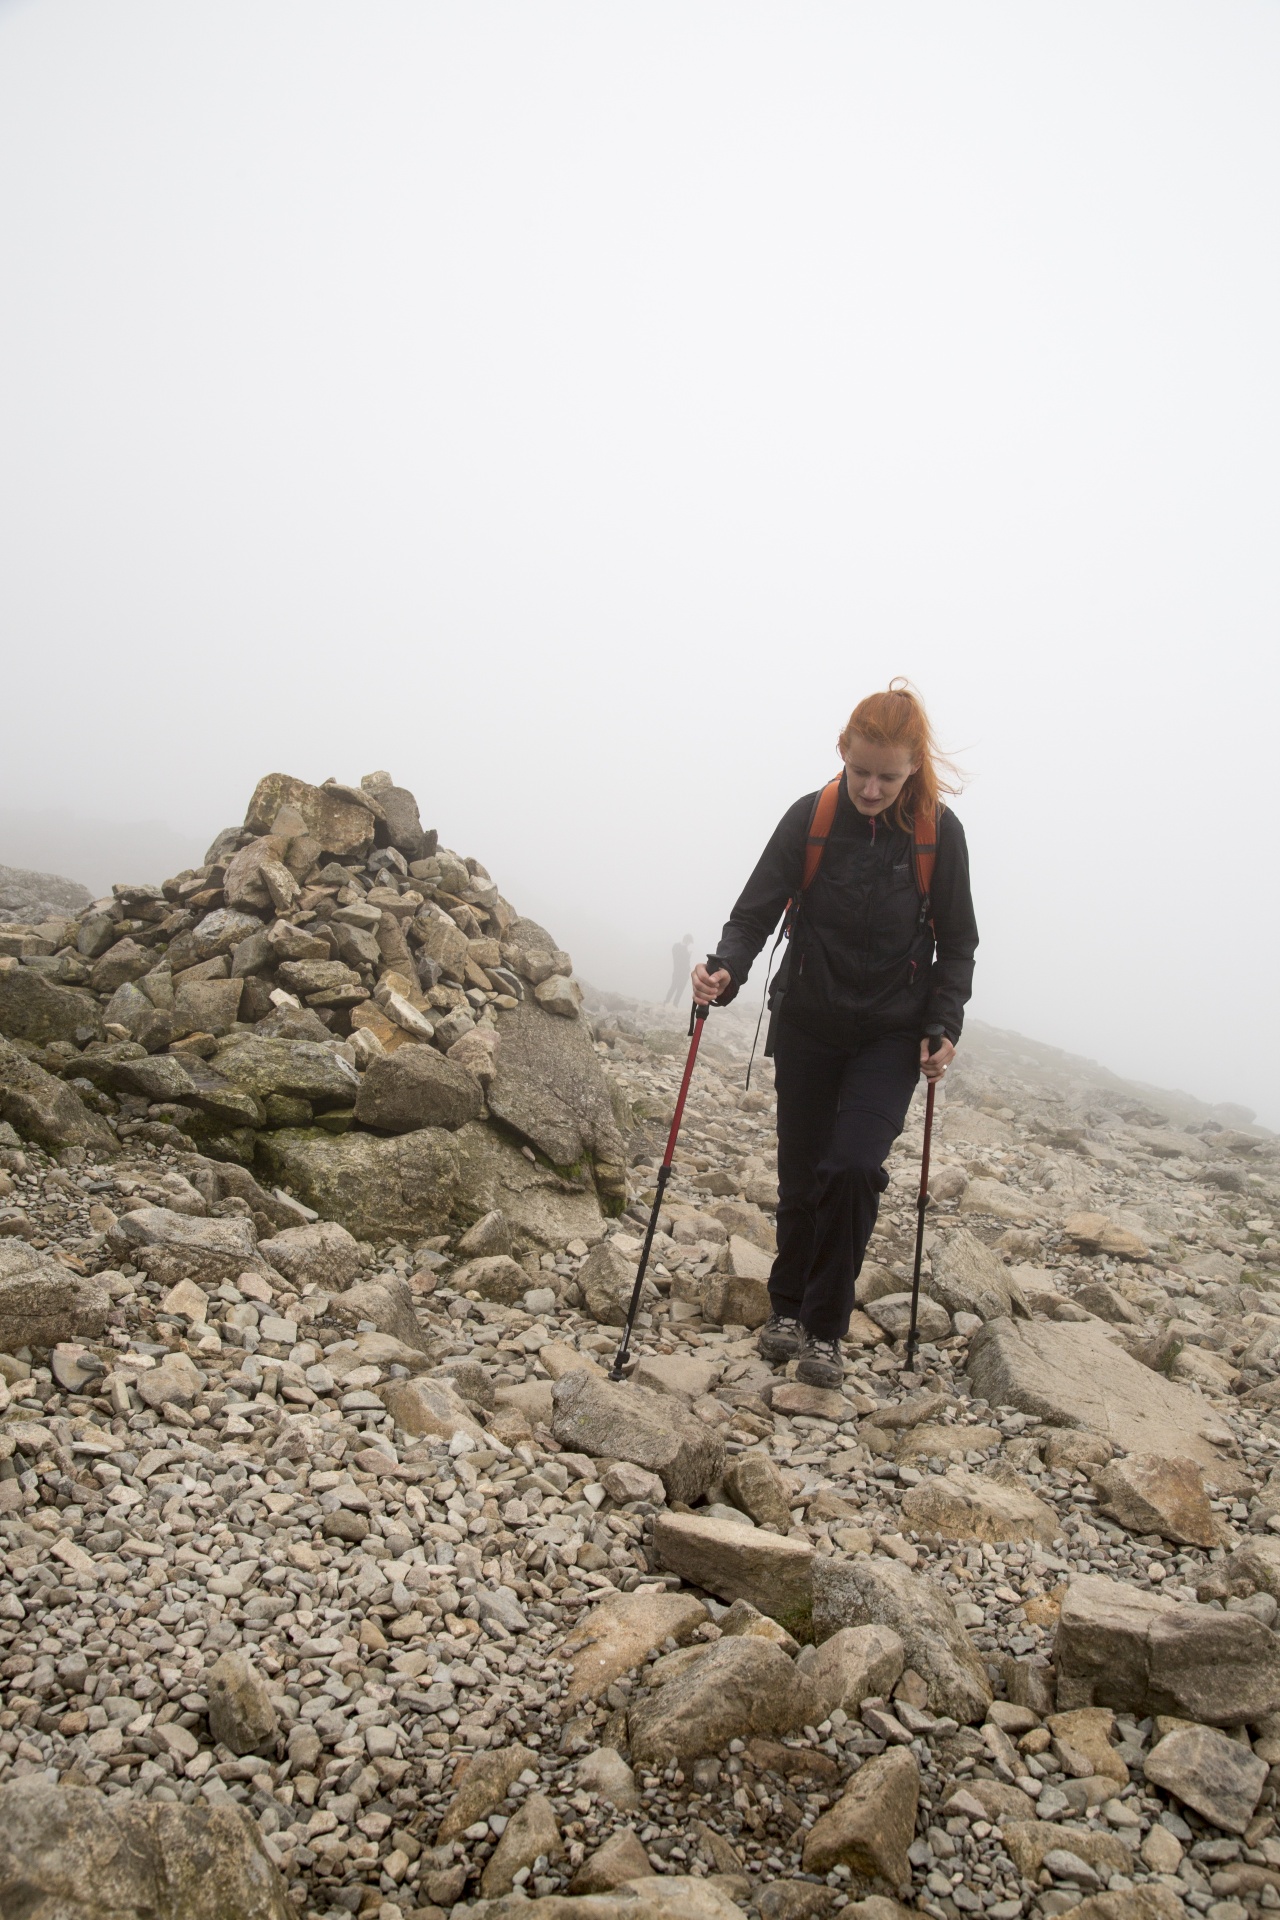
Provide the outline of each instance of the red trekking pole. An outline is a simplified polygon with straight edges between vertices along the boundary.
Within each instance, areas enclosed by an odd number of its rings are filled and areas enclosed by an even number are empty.
[[[906,1349],[906,1372],[913,1369],[917,1339],[917,1322],[926,1209],[928,1204],[928,1186],[932,1129],[934,1113],[936,1081],[929,1078],[927,1086],[920,1183],[917,1200],[917,1223],[909,1327]],[[945,1035],[929,1034],[929,1051],[931,1055],[937,1052]]]
[[[691,1013],[689,1032],[691,1040],[663,1162],[658,1172],[655,1198],[643,1245],[622,1339],[610,1372],[610,1380],[619,1381],[623,1378],[633,1327],[666,1187],[670,1179],[676,1145],[700,1041],[709,1008],[695,1003]]]

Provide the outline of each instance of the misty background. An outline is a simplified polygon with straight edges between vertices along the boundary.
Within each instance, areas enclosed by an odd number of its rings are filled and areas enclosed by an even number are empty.
[[[706,949],[782,810],[836,771],[835,737],[859,697],[905,672],[971,778],[957,807],[969,835],[982,940],[972,1013],[1155,1083],[1247,1104],[1280,1125],[1273,1026],[1280,399],[1280,7],[1243,0],[1025,4],[667,3],[229,0],[177,8],[160,0],[0,0],[0,633],[3,645],[0,863],[55,869],[100,890],[193,864],[269,769],[349,781],[386,766],[454,849],[477,857],[598,986],[660,999],[683,931]]]

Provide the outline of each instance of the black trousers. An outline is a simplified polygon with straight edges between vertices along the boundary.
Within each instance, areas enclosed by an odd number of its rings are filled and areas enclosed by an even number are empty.
[[[855,1298],[855,1284],[876,1220],[880,1195],[889,1183],[883,1162],[902,1127],[919,1075],[919,1036],[893,1032],[851,1049],[828,1045],[782,1020],[775,1048],[779,1189],[777,1224],[778,1251],[768,1285],[774,1313],[798,1318],[808,1332],[824,1340],[845,1335]]]

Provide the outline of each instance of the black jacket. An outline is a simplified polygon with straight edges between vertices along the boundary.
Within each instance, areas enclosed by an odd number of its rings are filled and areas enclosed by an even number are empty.
[[[722,1001],[732,1000],[791,898],[800,901],[792,937],[773,991],[785,990],[784,1020],[834,1045],[853,1046],[890,1031],[942,1029],[954,1044],[959,1037],[970,992],[978,937],[970,890],[967,848],[963,829],[951,809],[941,809],[937,856],[930,897],[936,944],[915,882],[911,835],[892,825],[887,815],[869,818],[855,810],[842,781],[835,816],[817,876],[801,899],[805,843],[817,794],[799,799],[783,816],[731,914],[708,968],[726,967],[733,977]]]

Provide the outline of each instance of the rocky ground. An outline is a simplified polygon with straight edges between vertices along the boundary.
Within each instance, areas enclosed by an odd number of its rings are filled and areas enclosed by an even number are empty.
[[[710,1020],[626,1384],[608,1378],[687,1038],[671,1014],[582,990],[550,938],[508,909],[483,871],[420,841],[396,868],[386,819],[356,847],[307,849],[255,800],[240,845],[179,882],[197,909],[123,890],[60,927],[14,930],[0,989],[0,1377],[0,1911],[33,1920],[376,1915],[545,1920],[793,1920],[855,1904],[861,1920],[976,1914],[1231,1920],[1280,1905],[1280,1636],[1280,1297],[1277,1141],[1243,1115],[1125,1084],[1092,1065],[980,1028],[968,1035],[939,1114],[917,1369],[902,1371],[921,1113],[912,1109],[861,1288],[842,1395],[797,1386],[755,1356],[773,1229],[772,1085],[767,1064],[742,1088],[751,1019],[737,1007]],[[283,975],[282,948],[364,924],[378,956],[334,961],[354,977]],[[253,918],[201,999],[178,942],[227,911]],[[229,908],[223,882],[245,847],[294,878],[292,897]],[[148,958],[125,982],[91,972],[124,939]],[[232,972],[242,941],[276,939],[255,970]],[[115,932],[95,957],[80,950],[95,917]],[[579,1127],[576,1154],[548,1144],[550,1126]],[[550,1012],[535,990],[553,978],[570,1010]]]

